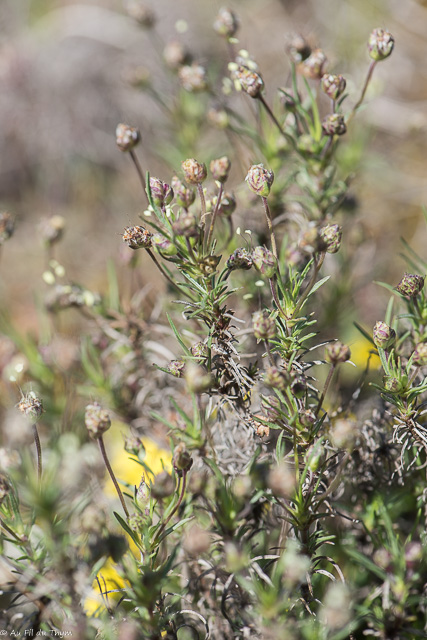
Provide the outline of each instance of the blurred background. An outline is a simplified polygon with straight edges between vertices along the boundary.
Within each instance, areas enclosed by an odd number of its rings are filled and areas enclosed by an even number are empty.
[[[233,154],[233,146],[225,133],[206,124],[199,112],[221,103],[221,76],[227,73],[228,53],[225,41],[213,31],[212,25],[222,2],[186,0],[146,0],[155,15],[155,25],[147,29],[130,16],[122,0],[2,0],[0,4],[0,209],[10,211],[17,219],[15,236],[2,249],[0,267],[2,303],[15,325],[25,331],[38,332],[37,301],[47,292],[42,276],[47,260],[39,227],[46,217],[59,214],[67,220],[64,238],[55,256],[65,269],[66,279],[102,292],[106,287],[107,260],[113,259],[118,269],[120,286],[126,288],[129,275],[120,235],[127,224],[138,224],[138,214],[145,208],[140,185],[129,157],[116,149],[115,126],[122,121],[141,128],[142,144],[138,150],[142,168],[168,182],[183,158],[193,156],[205,162],[216,155]],[[350,106],[357,101],[369,63],[365,42],[374,27],[390,29],[397,43],[391,59],[378,65],[363,108],[351,125],[340,161],[354,176],[351,187],[355,208],[344,224],[345,235],[359,246],[351,265],[353,290],[341,322],[348,322],[348,314],[369,328],[383,314],[389,294],[371,282],[378,279],[396,285],[405,269],[399,236],[404,236],[416,251],[423,253],[426,238],[422,207],[427,201],[426,167],[427,119],[427,3],[413,0],[235,0],[228,5],[240,16],[239,48],[247,49],[257,62],[265,80],[267,101],[277,105],[277,87],[289,84],[289,65],[285,52],[286,37],[291,31],[303,34],[313,46],[322,46],[328,57],[328,70],[346,76]],[[168,118],[168,111],[180,86],[176,75],[165,67],[162,56],[166,44],[177,39],[198,63],[210,63],[211,93],[198,94],[186,111],[195,109],[194,124]],[[153,267],[144,257],[140,276],[141,284],[160,284]],[[75,336],[80,322],[78,314],[69,313],[61,329]],[[227,99],[250,118],[253,106],[239,94]],[[244,168],[235,163],[231,186],[236,188],[244,180]],[[247,154],[248,163],[261,160]],[[165,106],[156,98],[164,95]]]

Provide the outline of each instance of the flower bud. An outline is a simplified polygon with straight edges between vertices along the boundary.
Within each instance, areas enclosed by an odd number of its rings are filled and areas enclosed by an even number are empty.
[[[371,58],[376,61],[382,61],[391,55],[394,47],[394,38],[389,32],[379,28],[372,31],[368,41],[368,50]]]
[[[290,34],[287,39],[286,47],[286,51],[291,59],[295,64],[298,64],[309,57],[311,53],[311,48],[303,36],[299,34]]]
[[[418,366],[427,366],[427,343],[420,343],[416,345],[414,352],[413,363]]]
[[[299,421],[302,427],[309,429],[315,425],[316,421],[316,416],[312,410],[308,409],[304,410],[299,413]]]
[[[325,53],[320,49],[315,49],[308,58],[303,61],[300,67],[302,74],[306,77],[312,79],[320,79],[324,74],[324,68],[326,64],[327,60]]]
[[[62,237],[65,226],[65,217],[58,215],[54,215],[50,217],[42,220],[40,229],[43,239],[47,245],[51,246],[60,240]]]
[[[139,506],[143,509],[147,507],[150,501],[150,490],[145,480],[144,476],[142,476],[141,481],[138,487],[136,494],[136,501]]]
[[[402,295],[411,298],[415,298],[422,290],[424,286],[424,277],[414,274],[405,273],[399,283],[396,287],[396,290]]]
[[[293,396],[297,398],[302,398],[306,394],[307,388],[307,384],[306,379],[302,376],[297,376],[292,379],[291,385],[291,391]]]
[[[378,321],[375,325],[373,331],[373,341],[377,348],[388,349],[395,342],[396,336],[396,332],[392,328],[382,321]]]
[[[203,259],[198,262],[199,269],[203,275],[208,276],[212,275],[216,271],[219,264],[222,256],[210,255]]]
[[[210,124],[215,127],[219,129],[224,129],[228,127],[229,123],[229,117],[227,111],[223,109],[214,108],[210,108],[207,113],[207,119]]]
[[[236,208],[236,201],[234,195],[227,192],[223,194],[218,208],[218,213],[226,217],[230,217]],[[216,198],[214,198],[212,202],[216,204]]]
[[[155,205],[162,207],[169,204],[172,200],[174,196],[173,189],[167,184],[157,178],[150,177],[150,188],[152,199]]]
[[[13,216],[8,212],[0,212],[0,246],[12,236],[14,232],[15,228],[15,220]]]
[[[269,367],[266,371],[264,375],[264,380],[265,384],[273,388],[284,392],[291,382],[291,378],[289,373],[285,370],[280,370],[276,367]]]
[[[271,316],[268,311],[264,310],[262,311],[258,311],[253,314],[252,319],[254,335],[257,340],[268,340],[274,338],[276,334],[276,325],[275,318]]]
[[[32,391],[31,391],[23,396],[17,406],[20,412],[34,423],[38,421],[44,411],[42,400]]]
[[[341,75],[326,74],[322,76],[321,82],[321,86],[324,93],[330,98],[335,101],[342,95],[345,90],[346,86],[346,82],[345,78]]]
[[[145,448],[141,438],[133,434],[125,436],[124,448],[126,452],[133,455],[138,456],[145,453]]]
[[[85,415],[85,424],[90,436],[94,439],[100,438],[111,426],[111,421],[107,410],[101,408],[101,404],[95,402],[86,406]]]
[[[324,243],[326,252],[332,254],[337,253],[341,245],[342,235],[342,227],[336,224],[332,225],[327,225],[319,230],[319,234]]]
[[[239,26],[239,22],[237,17],[235,13],[226,7],[222,7],[219,11],[218,15],[213,25],[214,30],[220,35],[228,39],[234,37],[237,31]]]
[[[126,152],[132,150],[140,141],[140,133],[139,129],[135,128],[121,122],[116,129],[116,143],[119,148],[122,152]]]
[[[166,44],[166,45],[163,51],[163,58],[167,66],[172,70],[176,70],[187,62],[189,61],[189,56],[182,44],[178,41],[174,40]]]
[[[185,444],[182,442],[176,446],[174,450],[172,462],[174,469],[178,472],[183,471],[187,471],[192,467],[193,461],[190,454],[187,449]]]
[[[163,471],[155,477],[154,482],[151,487],[151,493],[153,497],[158,500],[171,496],[175,490],[175,483],[171,475],[167,471]]]
[[[9,493],[10,491],[10,486],[9,482],[7,478],[4,474],[0,473],[0,505],[1,505]]]
[[[138,225],[133,227],[125,227],[125,230],[122,236],[124,241],[131,249],[135,250],[141,248],[150,248],[152,245],[152,240],[153,234],[144,227]]]
[[[129,16],[135,20],[142,26],[149,28],[153,27],[156,21],[156,17],[153,11],[144,3],[139,0],[127,0],[126,5],[126,9]]]
[[[186,91],[193,93],[203,92],[207,89],[208,85],[206,71],[204,67],[196,63],[192,63],[191,65],[184,65],[179,68],[178,75],[181,85]]]
[[[162,255],[167,256],[173,256],[177,254],[177,249],[174,243],[160,233],[157,233],[152,236],[152,246],[156,248]]]
[[[341,135],[346,134],[347,128],[343,114],[334,113],[327,116],[323,119],[322,124],[322,128],[325,134],[329,136],[337,135]]]
[[[267,171],[262,164],[251,166],[245,179],[250,189],[256,194],[262,197],[267,197],[269,193],[274,180],[274,175],[273,171]]]
[[[196,185],[202,183],[206,179],[207,175],[207,169],[205,163],[200,163],[193,158],[185,160],[181,164],[182,170],[183,170],[185,179],[187,183]]]
[[[187,209],[193,204],[196,196],[194,190],[188,187],[181,182],[177,176],[173,176],[171,183],[171,186],[174,192],[177,204]]]
[[[228,157],[224,156],[217,159],[212,160],[210,164],[210,170],[214,179],[215,180],[221,183],[225,183],[228,179],[231,163]]]
[[[260,94],[264,87],[264,83],[262,77],[257,72],[249,70],[249,69],[243,66],[239,66],[234,75],[236,79],[240,84],[243,91],[253,98],[258,98]]]
[[[253,265],[260,273],[268,278],[272,278],[276,274],[277,270],[277,260],[272,252],[264,247],[258,245],[252,252],[252,257]]]
[[[386,375],[383,379],[384,388],[388,391],[394,393],[398,393],[402,391],[406,388],[407,384],[407,379],[406,375],[401,378],[390,375]]]
[[[317,442],[317,443],[311,446],[308,450],[306,456],[306,463],[308,463],[308,469],[314,473],[318,470],[324,458],[325,450],[323,445],[321,442]]]
[[[351,352],[349,347],[341,342],[337,341],[327,345],[325,349],[325,356],[327,361],[333,365],[345,362],[349,360],[351,356]]]
[[[251,256],[247,249],[243,248],[237,248],[230,256],[227,261],[226,265],[229,270],[241,269],[246,270],[250,269],[253,265],[253,261]]]
[[[182,378],[184,374],[185,366],[185,362],[182,360],[173,360],[168,363],[167,368],[168,372],[172,375],[178,378]]]
[[[143,527],[146,520],[146,518],[144,518],[143,514],[139,512],[132,514],[129,517],[128,522],[129,526],[132,531],[137,532],[141,531]]]
[[[179,236],[183,236],[187,238],[198,237],[200,230],[196,216],[194,214],[187,212],[188,213],[182,212],[178,219],[172,225],[172,229],[174,234]]]
[[[209,353],[208,347],[206,343],[202,342],[198,342],[200,343],[197,343],[191,347],[191,352],[193,356],[200,360],[204,360],[208,357]]]

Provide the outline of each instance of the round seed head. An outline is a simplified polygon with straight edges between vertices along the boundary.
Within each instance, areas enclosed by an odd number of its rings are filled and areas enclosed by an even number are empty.
[[[294,63],[298,64],[309,57],[311,53],[311,48],[305,39],[302,35],[293,33],[288,36],[286,46],[286,51],[289,56]]]
[[[195,199],[196,195],[193,189],[189,188],[176,176],[174,176],[171,182],[171,186],[174,192],[177,204],[187,209],[192,205]]]
[[[251,254],[244,248],[237,248],[230,256],[227,261],[226,265],[228,269],[232,270],[239,269],[248,270],[253,266],[253,262]]]
[[[373,331],[373,339],[374,343],[378,348],[387,349],[395,342],[396,336],[396,332],[389,326],[385,322],[379,321],[375,325]]]
[[[224,156],[217,159],[212,160],[210,164],[210,170],[214,179],[215,180],[224,183],[227,181],[231,167],[231,163],[228,157]]]
[[[141,248],[150,248],[152,245],[152,238],[153,234],[144,227],[138,225],[133,227],[126,227],[122,236],[124,241],[131,249],[135,250]]]
[[[193,463],[193,460],[189,452],[186,447],[185,443],[181,442],[175,447],[173,455],[172,463],[174,468],[176,472],[188,471],[191,467]]]
[[[274,180],[274,173],[264,168],[263,164],[251,166],[245,179],[250,189],[256,194],[263,197],[267,197],[269,193]]]
[[[184,174],[185,179],[187,183],[196,185],[202,183],[206,179],[207,175],[207,169],[205,163],[200,163],[196,160],[193,157],[182,162],[181,166]]]
[[[330,98],[335,101],[342,95],[345,90],[346,86],[346,82],[345,78],[341,75],[326,74],[322,76],[321,85],[322,89],[326,95]]]
[[[165,183],[159,179],[154,177],[150,177],[150,188],[153,201],[158,207],[162,207],[170,203],[174,197],[174,193],[172,189],[169,184]]]
[[[262,311],[258,311],[253,314],[252,319],[254,335],[257,340],[268,340],[274,338],[276,334],[276,327],[275,318],[270,315],[268,311],[264,310]]]
[[[119,123],[116,129],[116,143],[118,147],[122,152],[126,152],[130,151],[139,143],[141,138],[139,129],[135,128],[123,123]]]
[[[312,411],[308,409],[300,412],[299,417],[300,424],[305,428],[309,429],[315,424],[316,420],[316,416],[313,411]]]
[[[320,237],[324,243],[326,252],[332,254],[337,253],[341,245],[342,235],[342,227],[336,224],[332,225],[327,225],[321,228],[319,232]]]
[[[393,36],[387,31],[378,27],[372,31],[368,41],[368,50],[371,58],[376,61],[380,61],[385,59],[390,56],[393,50],[395,41]]]
[[[261,75],[254,71],[249,70],[248,68],[243,66],[239,66],[234,75],[235,79],[239,82],[241,87],[244,92],[248,94],[252,98],[258,98],[264,87],[264,83]]]
[[[351,356],[351,352],[349,347],[341,342],[337,341],[327,345],[325,349],[325,354],[326,360],[330,363],[334,365],[345,362],[349,360]]]
[[[323,119],[322,124],[322,128],[325,134],[329,136],[339,135],[338,136],[345,134],[347,130],[347,128],[343,114],[334,113],[327,116]]]
[[[422,290],[424,286],[424,277],[414,274],[405,273],[396,288],[397,291],[402,295],[411,298],[415,298]]]
[[[17,406],[19,410],[23,415],[34,423],[38,421],[44,411],[42,401],[32,390],[26,394],[22,396],[20,401]]]
[[[98,439],[111,427],[111,421],[107,410],[101,408],[101,404],[95,402],[86,406],[85,415],[85,424],[91,438]]]
[[[320,79],[324,74],[324,68],[326,64],[327,60],[325,53],[320,49],[315,49],[308,58],[303,61],[300,67],[302,74],[306,77],[312,79]]]
[[[179,68],[178,75],[181,85],[186,91],[194,93],[202,92],[206,90],[208,86],[206,70],[201,64],[193,63],[190,65],[184,65]]]
[[[239,26],[239,22],[237,17],[235,13],[226,7],[222,7],[219,11],[218,15],[213,25],[214,30],[220,35],[228,39],[234,37],[237,31]]]
[[[276,274],[277,270],[277,260],[272,252],[264,247],[260,246],[254,248],[252,252],[252,259],[254,267],[263,275],[268,278],[272,278]]]

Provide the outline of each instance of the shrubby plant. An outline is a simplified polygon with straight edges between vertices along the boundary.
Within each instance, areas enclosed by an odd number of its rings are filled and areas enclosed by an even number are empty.
[[[135,274],[151,259],[166,287],[162,311],[154,320],[144,311],[144,291],[133,283],[131,301],[127,305],[110,266],[108,291],[102,296],[68,280],[62,266],[53,256],[65,226],[57,215],[42,226],[48,259],[46,308],[56,326],[63,311],[74,307],[87,319],[88,337],[82,337],[80,356],[65,375],[37,342],[20,336],[4,318],[2,330],[28,364],[19,381],[25,390],[17,406],[33,432],[22,426],[22,447],[1,450],[2,605],[5,629],[50,637],[68,633],[80,638],[270,638],[333,639],[425,637],[425,472],[427,437],[425,425],[427,308],[424,286],[425,261],[407,247],[409,268],[395,288],[390,282],[391,302],[371,332],[359,327],[382,364],[370,388],[366,381],[370,362],[350,393],[340,382],[342,370],[351,366],[351,348],[322,327],[330,277],[321,271],[330,262],[339,281],[349,180],[341,171],[337,154],[363,101],[376,64],[391,56],[395,41],[389,32],[375,28],[368,41],[370,64],[360,96],[348,96],[344,76],[328,72],[326,55],[297,34],[288,38],[290,85],[281,88],[274,106],[265,99],[263,76],[250,52],[238,51],[238,17],[226,8],[220,10],[213,29],[224,39],[230,60],[226,76],[216,78],[176,42],[167,43],[163,57],[181,85],[172,107],[148,80],[131,82],[148,91],[168,111],[178,134],[170,157],[181,159],[180,171],[164,180],[150,175],[138,150],[145,145],[136,126],[120,123],[116,132],[118,149],[129,155],[141,183],[144,211],[121,235],[129,253],[129,270]],[[236,157],[181,154],[205,119],[229,135]],[[124,446],[129,464],[140,471],[137,485],[116,476],[106,432],[119,420],[128,426],[140,418],[145,429],[128,429]],[[161,424],[170,441],[170,452],[157,450],[157,460],[145,454],[143,438]],[[255,118],[244,118],[226,100],[234,90],[256,105]],[[129,2],[129,14],[146,29],[154,29],[155,17],[141,2]],[[253,158],[234,194],[228,187],[235,164],[243,163],[243,145]],[[117,510],[104,495],[103,461],[118,496]],[[0,220],[2,245],[13,232],[12,217],[4,212]],[[159,471],[149,469],[162,460]]]

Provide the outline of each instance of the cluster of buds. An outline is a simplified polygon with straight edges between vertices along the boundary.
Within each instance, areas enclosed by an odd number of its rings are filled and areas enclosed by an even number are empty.
[[[265,310],[261,310],[263,311],[258,311],[253,314],[252,319],[254,335],[257,340],[268,340],[274,338],[276,334],[276,325],[275,318],[269,314],[269,312]]]
[[[235,79],[238,83],[243,91],[248,94],[252,98],[258,98],[260,95],[264,87],[264,82],[260,74],[255,71],[251,70],[244,66],[240,66],[234,71],[233,75]]]
[[[131,227],[126,227],[124,232],[122,236],[124,241],[130,248],[134,250],[142,248],[146,249],[152,247],[152,240],[153,234],[144,227],[138,225]]]
[[[342,75],[324,74],[321,80],[321,86],[323,91],[331,100],[335,101],[344,93],[346,86],[346,80]]]
[[[394,47],[394,37],[387,31],[378,27],[371,32],[368,42],[368,49],[370,57],[376,62],[384,60],[391,55]]]
[[[193,189],[187,187],[177,176],[173,176],[171,183],[171,187],[175,195],[175,199],[178,205],[184,207],[182,208],[188,209],[195,200],[196,195]]]
[[[253,248],[251,259],[252,258],[253,265],[261,274],[270,279],[277,273],[278,266],[276,258],[272,252],[266,248],[261,246]]]
[[[300,66],[300,70],[305,77],[312,79],[321,79],[324,74],[324,68],[326,64],[327,60],[325,53],[320,49],[315,49],[310,55],[310,56],[303,61]]]
[[[227,269],[231,270],[240,269],[246,270],[250,269],[253,265],[253,261],[252,256],[247,249],[243,248],[237,248],[229,257],[226,263]]]
[[[298,34],[292,34],[288,36],[286,46],[286,51],[291,59],[295,64],[298,64],[305,60],[310,56],[312,51],[310,46],[302,35]]]
[[[208,85],[206,70],[203,66],[195,62],[190,65],[184,65],[179,68],[178,75],[181,85],[186,91],[194,93],[205,91],[207,89]]]
[[[349,360],[351,356],[351,352],[349,347],[341,342],[342,341],[337,340],[337,341],[327,345],[325,349],[325,355],[327,362],[333,365],[336,365],[340,363],[343,363]]]
[[[336,224],[331,225],[327,225],[319,230],[319,235],[324,244],[324,250],[328,253],[332,254],[337,253],[341,245],[342,235],[342,227]]]
[[[220,35],[228,39],[233,38],[235,35],[239,27],[239,21],[235,13],[228,8],[222,7],[219,12],[213,25],[214,30]]]
[[[207,359],[209,354],[209,350],[207,344],[203,342],[199,342],[192,346],[190,350],[191,350],[192,355],[199,360],[203,360]]]
[[[266,197],[270,194],[271,187],[274,181],[274,173],[264,168],[263,164],[251,166],[245,179],[250,189],[257,195],[262,197]]]
[[[196,160],[193,157],[182,162],[181,165],[184,174],[185,180],[188,184],[192,184],[197,185],[201,183],[206,179],[207,175],[207,169],[205,163],[200,163]]]
[[[133,127],[123,123],[117,124],[116,133],[116,143],[118,147],[122,152],[126,152],[130,151],[139,143],[141,138],[139,128]]]
[[[150,186],[151,196],[154,204],[159,207],[162,208],[167,205],[171,202],[174,196],[174,192],[170,185],[164,182],[159,179],[154,177],[150,177]]]
[[[338,113],[334,113],[327,116],[323,119],[322,124],[322,128],[324,132],[327,136],[342,135],[346,134],[347,128],[344,116]]]
[[[190,469],[193,463],[193,460],[185,444],[182,442],[175,447],[173,455],[172,462],[174,468],[178,475],[181,475],[181,473]]]
[[[101,405],[97,402],[95,402],[86,406],[85,415],[85,424],[91,438],[98,439],[111,427],[111,420],[107,410],[101,408]]]
[[[386,349],[392,346],[395,341],[396,337],[396,332],[389,326],[385,322],[379,321],[375,324],[373,331],[373,339],[374,343],[377,348]]]
[[[222,157],[217,159],[212,160],[210,164],[210,170],[214,179],[215,180],[221,183],[225,183],[228,178],[231,166],[231,162],[227,156]]]
[[[0,212],[0,246],[12,236],[14,232],[15,228],[15,220],[13,216],[8,212]]]
[[[424,277],[414,274],[405,273],[399,283],[396,287],[396,290],[402,295],[409,298],[413,298],[417,297],[419,293],[423,290],[424,284]]]
[[[182,360],[173,360],[168,363],[167,368],[168,373],[169,373],[175,377],[180,378],[184,377],[185,366],[185,362]]]
[[[42,401],[33,391],[31,391],[24,395],[23,395],[20,401],[17,406],[20,412],[33,423],[37,423],[41,416],[44,411]]]

